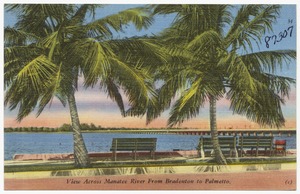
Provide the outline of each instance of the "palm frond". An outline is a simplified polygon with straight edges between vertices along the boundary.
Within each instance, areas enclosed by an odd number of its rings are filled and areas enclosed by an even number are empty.
[[[55,50],[56,46],[57,47],[59,43],[58,37],[59,39],[59,31],[56,31],[52,33],[48,36],[40,41],[39,44],[41,44],[42,47],[49,49],[49,53],[48,56],[49,60],[52,60]]]
[[[188,42],[189,41],[185,35],[185,29],[180,29],[173,26],[172,26],[169,28],[165,29],[160,33],[159,38],[158,36],[160,42],[161,42],[166,46],[172,47],[173,46],[185,46]]]
[[[115,53],[117,53],[118,58],[127,63],[129,63],[136,67],[141,68],[146,68],[156,69],[160,66],[166,64],[169,57],[169,55],[161,44],[153,38],[141,37],[143,38],[132,38],[117,40],[112,40],[107,42],[111,47]]]
[[[182,5],[182,9],[175,20],[173,26],[179,29],[190,29],[187,31],[183,31],[184,33],[183,37],[184,36],[189,40],[193,39],[196,35],[200,34],[204,31],[210,29],[208,28],[212,27],[207,25],[211,25],[207,22],[208,18],[206,14],[205,14],[209,8],[208,6],[204,5]]]
[[[114,29],[116,31],[122,31],[124,25],[127,25],[131,23],[134,24],[137,29],[140,30],[143,28],[147,28],[151,25],[153,20],[147,10],[143,8],[133,8],[131,9],[126,10],[119,12],[120,13],[110,15],[100,19],[94,21],[87,24],[85,27],[89,34],[94,36],[95,37],[99,37],[103,36],[105,37],[109,37],[113,34],[112,33],[111,29]]]
[[[236,32],[240,26],[244,24],[249,22],[250,18],[248,17],[252,16],[256,16],[259,13],[260,5],[259,6],[250,4],[251,5],[242,5],[240,9],[239,9],[235,18],[232,18],[232,20],[234,20],[232,24],[231,23],[231,27],[229,30],[227,34],[227,36],[230,36]]]
[[[253,76],[256,82],[256,84],[259,84],[261,88],[262,87],[263,87],[267,90],[270,90],[274,92],[276,94],[281,96],[281,98],[288,97],[291,90],[291,85],[296,83],[295,80],[295,79],[283,76],[276,75],[267,73],[262,73],[252,72]]]
[[[17,119],[19,122],[33,111],[37,104],[38,100],[39,97],[37,92],[36,92],[30,87],[30,83],[24,81],[28,81],[29,80],[22,81],[24,82],[19,82],[15,80],[15,81],[10,84],[10,87],[7,88],[4,99],[4,104],[5,106],[9,106],[9,109],[12,110],[18,108],[18,112]]]
[[[244,63],[248,65],[250,69],[263,72],[264,71],[275,73],[276,70],[282,70],[283,65],[285,64],[289,64],[292,60],[296,58],[296,51],[292,50],[278,50],[274,51],[264,51],[242,55],[241,58],[244,62]]]
[[[178,4],[153,4],[148,6],[150,7],[148,8],[153,9],[153,13],[154,15],[159,14],[169,14],[176,13],[176,14],[181,12],[182,8],[182,5]]]
[[[33,46],[35,45],[32,45],[28,46],[18,46],[8,47],[4,48],[4,62],[8,64],[8,63],[12,63],[14,61],[27,61],[40,55],[43,54],[43,49],[39,47]],[[7,65],[4,66],[7,67]]]
[[[195,86],[191,88],[184,92],[180,98],[176,101],[171,110],[169,119],[168,120],[168,124],[169,126],[173,126],[177,124],[181,124],[183,121],[188,120],[195,117],[199,114],[200,109],[204,104],[204,103],[207,99],[207,97],[205,93],[205,90],[197,84],[198,85],[197,89]]]
[[[230,85],[233,85],[238,88],[246,88],[252,92],[256,90],[254,80],[251,74],[250,70],[247,65],[234,52],[231,52],[225,57],[220,60],[218,66],[221,66],[226,69],[227,74],[223,75],[229,79]]]
[[[268,125],[272,127],[280,127],[284,125],[285,120],[282,113],[281,106],[285,101],[285,97],[289,97],[289,95],[291,84],[295,84],[295,80],[291,78],[256,71],[251,73],[252,79],[255,86],[255,90],[253,92],[246,87],[241,87],[238,85],[232,84],[230,90],[227,94],[227,98],[231,101],[230,109],[232,109],[234,113],[240,114],[245,116],[252,121],[256,122],[263,126]]]
[[[153,97],[155,98],[155,103],[151,104],[150,105],[147,109],[146,122],[148,124],[160,116],[162,112],[170,108],[172,100],[176,97],[177,92],[181,89],[186,87],[188,80],[187,81],[185,74],[186,76],[187,71],[173,71],[177,73],[170,73],[168,69],[166,73],[161,73],[165,71],[160,70],[157,74],[157,78],[158,80],[156,85],[162,85],[156,90],[157,96]]]
[[[39,38],[39,37],[31,33],[28,33],[24,31],[9,27],[5,27],[4,30],[4,36],[5,46],[20,46],[28,44],[26,43],[31,43],[36,42]]]
[[[114,77],[115,77],[119,84],[123,86],[124,91],[129,98],[129,102],[132,104],[147,104],[147,103],[149,99],[149,95],[155,94],[154,90],[152,89],[151,78],[143,69],[137,69],[126,64],[116,58],[112,59],[112,64],[111,64]]]
[[[94,4],[82,4],[84,5],[79,5],[79,6],[76,10],[72,17],[70,19],[70,24],[69,22],[68,26],[81,25],[82,25],[89,13],[91,14],[88,16],[92,16],[92,18],[95,18],[96,10],[98,8],[102,7],[102,5]]]
[[[120,94],[119,88],[109,76],[107,79],[102,81],[100,84],[102,89],[105,88],[105,90],[108,94],[108,95],[112,100],[116,102],[121,112],[121,115],[124,116],[125,116],[125,109],[121,93]]]
[[[19,105],[19,111],[17,119],[20,121],[31,112],[32,112],[37,105],[41,96],[46,95],[52,95],[44,92],[47,91],[48,93],[47,87],[51,80],[52,76],[57,70],[57,66],[48,60],[46,56],[41,55],[28,63],[21,68],[17,73],[7,88],[7,91],[5,97],[5,106],[9,105],[11,110],[17,108]]]
[[[40,96],[38,107],[37,116],[39,116],[47,105],[49,104],[49,102],[53,100],[54,96],[57,96],[58,98],[61,102],[64,107],[66,104],[66,99],[64,95],[61,95],[60,91],[61,89],[62,73],[62,64],[61,62],[57,68],[56,67],[56,72],[52,72],[52,73],[48,78],[47,82],[45,82],[45,85],[43,91],[39,94]]]
[[[4,49],[4,86],[7,87],[11,82],[22,68],[30,61],[43,54],[43,49],[33,46],[15,46],[13,47],[8,47]]]
[[[272,90],[276,93],[281,95],[283,97],[287,96],[288,97],[291,90],[291,84],[296,84],[296,80],[292,78],[283,76],[274,75],[270,74],[265,74],[269,77],[270,81],[271,89]]]
[[[107,42],[100,42],[92,38],[85,38],[69,44],[65,48],[65,54],[66,58],[73,60],[66,62],[75,65],[80,66],[81,70],[83,73],[85,79],[84,82],[85,87],[94,86],[98,82],[100,78],[106,79],[106,78],[110,71],[111,60],[109,59],[115,57],[115,55]]]
[[[161,108],[161,103],[160,105],[158,101],[158,97],[153,91],[155,90],[153,90],[150,95],[147,104],[139,104],[133,105],[126,111],[125,115],[128,116],[142,116],[146,115],[146,123],[147,125],[152,121],[158,117],[162,112],[160,106]]]
[[[55,73],[56,67],[57,66],[50,61],[43,55],[36,58],[30,62],[19,71],[16,78],[19,82],[21,82],[28,79],[30,81],[31,85],[35,91],[39,91],[42,90],[44,84],[43,80],[51,76],[54,71]]]
[[[127,111],[126,110],[126,115],[135,116],[140,116],[146,114],[147,108],[149,103],[155,103],[151,101],[156,94],[153,86],[153,82],[149,74],[143,69],[138,69],[127,64],[121,61],[116,58],[111,58],[111,72],[112,72],[111,76],[113,77],[115,84],[119,85],[124,92],[128,99],[131,108]]]
[[[257,92],[264,95],[257,95],[256,91],[255,94],[249,90],[245,90],[241,91],[237,90],[230,90],[227,97],[231,102],[230,108],[233,112],[241,115],[245,115],[248,119],[259,124],[263,126],[269,125],[269,126],[278,128],[284,125],[285,120],[281,109],[281,105],[284,101],[282,98],[269,89],[267,89],[264,87],[259,87]]]
[[[222,39],[218,33],[214,30],[208,30],[195,37],[187,46],[187,49],[191,49],[192,50],[196,53],[204,53],[211,49],[213,47],[211,46],[220,47],[222,44]]]
[[[58,23],[61,23],[64,19],[69,17],[74,11],[76,5],[70,4],[8,4],[6,7],[8,11],[13,12],[18,16],[18,22],[16,23],[16,27],[30,33],[37,35],[41,37],[46,35],[58,29]]]
[[[119,15],[118,17],[121,23],[123,24],[127,24],[131,22],[133,23],[138,30],[140,30],[144,28],[146,29],[152,24],[153,20],[153,19],[147,9],[141,7],[139,8],[135,8],[122,11],[117,14]],[[114,18],[111,19],[114,20]]]
[[[207,101],[210,96],[214,96],[217,99],[221,98],[224,94],[224,87],[222,83],[219,79],[214,77],[216,75],[206,72],[201,73],[197,73],[197,77],[191,82],[189,87],[185,91],[181,92],[181,97],[176,101],[171,110],[170,117],[168,122],[169,126],[174,126],[175,124],[179,124],[186,120],[190,119],[194,117],[199,114],[199,110],[203,105],[205,101]]]
[[[216,31],[219,32],[222,37],[224,37],[225,29],[231,24],[233,16],[231,9],[234,7],[231,5],[220,5],[216,7],[218,8],[218,9],[214,11],[217,15],[215,19],[216,27]]]
[[[263,5],[247,5],[242,7],[239,11],[234,23],[233,24],[226,37],[225,36],[226,47],[233,46],[233,50],[242,47],[246,51],[249,47],[251,51],[253,48],[252,43],[255,42],[258,47],[262,36],[267,30],[272,31],[272,24],[275,22],[278,15],[280,6],[278,5],[269,5],[271,6]]]

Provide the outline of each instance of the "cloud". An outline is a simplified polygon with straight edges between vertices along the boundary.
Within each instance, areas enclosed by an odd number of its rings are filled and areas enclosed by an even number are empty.
[[[54,114],[49,113],[47,114],[43,114],[43,113],[38,117],[37,117],[33,114],[32,114],[25,118],[20,122],[17,122],[15,118],[16,117],[5,117],[4,122],[4,126],[7,127],[22,127],[20,126],[29,127],[33,126],[42,127],[44,126],[49,127],[56,127],[60,126],[64,123],[70,123],[70,118],[68,113],[66,112],[57,112]]]

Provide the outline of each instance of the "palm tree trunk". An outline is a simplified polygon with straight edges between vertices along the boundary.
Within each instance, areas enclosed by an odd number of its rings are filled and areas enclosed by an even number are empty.
[[[74,92],[70,92],[72,93],[68,95],[68,100],[70,113],[72,124],[74,147],[74,152],[75,166],[78,167],[87,167],[90,165],[90,161],[86,147],[81,133],[80,121],[79,120],[77,108],[75,98]]]
[[[226,160],[220,148],[219,144],[217,127],[216,122],[216,98],[213,96],[212,95],[209,99],[210,107],[210,124],[211,136],[213,144],[214,153],[215,155],[215,159],[218,165],[219,164],[227,164]]]

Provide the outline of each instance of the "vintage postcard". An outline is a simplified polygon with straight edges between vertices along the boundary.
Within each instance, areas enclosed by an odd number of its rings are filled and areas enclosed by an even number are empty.
[[[4,103],[3,136],[4,146],[3,153],[3,191],[46,190],[190,190],[297,191],[296,96],[296,52],[297,4],[248,4],[239,2],[230,4],[205,2],[152,3],[128,4],[103,1],[87,2],[23,3],[4,2],[3,7],[3,97]]]

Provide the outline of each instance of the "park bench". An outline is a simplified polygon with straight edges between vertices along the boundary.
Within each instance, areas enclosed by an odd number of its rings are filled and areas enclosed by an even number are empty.
[[[227,150],[229,150],[229,156],[233,156],[237,157],[238,155],[237,148],[236,150],[237,145],[237,141],[236,137],[218,137],[220,147],[222,151]],[[210,153],[212,156],[214,152],[213,145],[211,137],[203,137],[201,136],[199,141],[198,148],[197,146],[198,153],[201,158],[205,158],[205,152],[209,150],[211,151]]]
[[[246,150],[246,149],[250,149],[251,156],[253,155],[253,151],[255,151],[255,156],[258,156],[259,152],[259,150],[263,149],[265,155],[267,154],[267,150],[269,150],[269,154],[270,156],[272,155],[273,141],[273,137],[271,136],[240,136],[239,139],[238,148],[240,152],[240,156],[243,157],[243,155],[247,153]]]
[[[150,154],[153,159],[156,148],[156,146],[157,138],[113,138],[112,143],[112,145],[110,149],[113,153],[114,160],[116,161],[117,157],[117,151],[132,151],[134,159],[136,160],[136,156],[138,151],[150,151]]]

